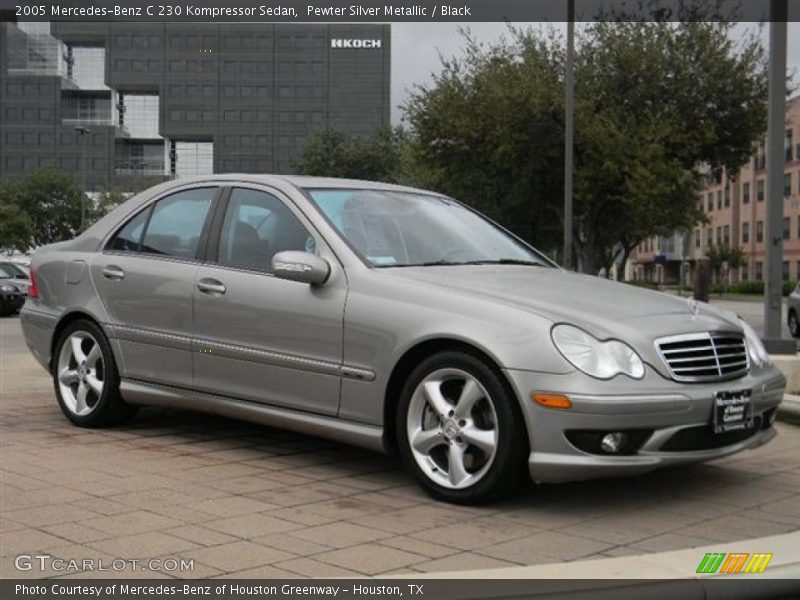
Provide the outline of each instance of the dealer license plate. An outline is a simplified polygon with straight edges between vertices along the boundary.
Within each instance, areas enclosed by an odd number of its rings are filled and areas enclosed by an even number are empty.
[[[751,390],[745,390],[716,392],[714,398],[714,404],[713,425],[715,434],[752,428],[754,423]]]

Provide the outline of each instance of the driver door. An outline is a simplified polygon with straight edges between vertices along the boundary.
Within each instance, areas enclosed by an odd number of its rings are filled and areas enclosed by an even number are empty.
[[[277,193],[261,189],[239,187],[231,190],[210,262],[200,266],[196,274],[194,292],[194,329],[195,347],[193,355],[194,387],[200,391],[333,416],[338,412],[343,340],[343,315],[347,289],[344,274],[330,251],[312,231],[309,223],[296,207]],[[271,272],[271,257],[283,250],[315,251],[331,263],[333,273],[325,285],[317,286],[276,278]]]

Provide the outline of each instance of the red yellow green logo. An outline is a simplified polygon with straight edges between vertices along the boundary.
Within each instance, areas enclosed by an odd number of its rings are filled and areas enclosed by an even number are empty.
[[[695,572],[703,574],[713,574],[762,573],[767,567],[773,556],[773,553],[706,553]]]

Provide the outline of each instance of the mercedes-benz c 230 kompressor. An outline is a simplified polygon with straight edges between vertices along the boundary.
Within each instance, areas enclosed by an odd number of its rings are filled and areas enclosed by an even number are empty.
[[[752,329],[736,316],[693,301],[562,270],[529,245],[456,200],[432,192],[368,182],[298,177],[229,175],[161,184],[128,200],[75,239],[41,248],[32,259],[30,294],[21,315],[26,340],[35,357],[53,376],[56,396],[63,412],[75,425],[95,427],[120,422],[143,403],[188,408],[293,429],[383,451],[396,451],[422,487],[438,498],[455,502],[478,502],[506,493],[528,473],[533,480],[546,482],[640,473],[662,466],[712,459],[763,444],[775,435],[772,425],[786,383]]]

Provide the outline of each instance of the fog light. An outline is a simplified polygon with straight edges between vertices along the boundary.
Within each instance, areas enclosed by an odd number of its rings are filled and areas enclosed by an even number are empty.
[[[621,451],[627,442],[628,437],[625,433],[619,432],[605,434],[601,441],[601,448],[604,453],[615,454]]]

